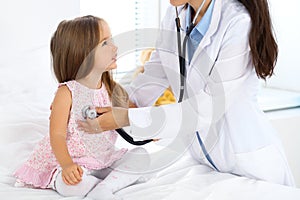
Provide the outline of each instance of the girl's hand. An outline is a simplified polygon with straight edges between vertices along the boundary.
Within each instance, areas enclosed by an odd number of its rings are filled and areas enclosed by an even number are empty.
[[[74,185],[79,183],[82,179],[83,170],[82,169],[80,166],[74,163],[65,167],[63,167],[62,172],[62,178],[64,182],[68,185]]]

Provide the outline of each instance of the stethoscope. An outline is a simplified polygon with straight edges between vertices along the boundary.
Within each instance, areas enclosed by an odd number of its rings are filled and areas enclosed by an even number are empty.
[[[175,21],[177,33],[178,56],[179,61],[180,75],[180,91],[178,103],[182,102],[184,93],[186,76],[186,59],[185,61],[186,52],[187,42],[192,31],[196,25],[196,21],[206,1],[207,0],[203,0],[203,1],[199,7],[192,21],[187,28],[183,42],[182,49],[181,46],[181,39],[180,32],[181,28],[178,10],[175,6],[176,12],[176,16]],[[204,154],[209,163],[213,166],[215,170],[219,171],[207,151],[198,131],[196,131],[196,133],[197,139]]]
[[[124,129],[120,128],[115,130],[117,131],[119,135],[129,143],[134,145],[141,146],[139,145],[144,145],[148,143],[153,141],[154,142],[160,140],[158,139],[150,139],[138,141],[135,141]],[[82,108],[82,115],[84,118],[85,119],[89,118],[90,119],[94,119],[100,116],[95,109],[91,106],[88,105]]]
[[[176,11],[176,16],[175,20],[177,32],[177,36],[178,54],[180,71],[180,91],[178,103],[182,101],[185,87],[186,69],[186,62],[185,58],[186,54],[186,50],[187,42],[191,33],[194,28],[196,24],[196,21],[206,1],[207,0],[203,0],[202,4],[199,7],[192,21],[189,25],[186,30],[185,36],[183,42],[182,49],[181,46],[181,38],[180,33],[181,27],[178,10],[177,7],[175,7]]]

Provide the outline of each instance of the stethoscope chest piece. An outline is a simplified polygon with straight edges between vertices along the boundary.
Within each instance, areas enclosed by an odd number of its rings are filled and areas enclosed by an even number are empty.
[[[90,118],[88,119],[94,119],[98,117],[98,115],[95,109],[91,109],[91,108],[88,104],[86,107],[85,105],[82,109],[82,115],[84,119]]]

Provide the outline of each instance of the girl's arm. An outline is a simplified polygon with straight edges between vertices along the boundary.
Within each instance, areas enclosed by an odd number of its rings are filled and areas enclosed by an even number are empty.
[[[62,86],[58,88],[58,89],[52,104],[52,107],[50,119],[50,140],[51,146],[56,158],[62,169],[63,181],[64,179],[65,183],[71,185],[76,184],[81,181],[82,171],[81,167],[74,163],[69,153],[66,142],[68,120],[72,102],[71,97],[71,93],[67,87],[68,86]]]

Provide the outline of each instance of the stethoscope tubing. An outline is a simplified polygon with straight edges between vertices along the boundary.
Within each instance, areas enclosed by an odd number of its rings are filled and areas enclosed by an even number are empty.
[[[176,16],[175,21],[176,25],[177,37],[178,55],[180,72],[180,92],[179,96],[178,103],[182,102],[184,93],[186,77],[186,59],[185,61],[186,52],[187,42],[192,31],[195,26],[195,23],[198,16],[205,3],[206,0],[203,0],[203,1],[196,13],[194,18],[192,22],[187,28],[185,36],[183,41],[182,48],[181,47],[181,38],[180,31],[181,27],[178,10],[176,6]],[[207,151],[198,131],[196,131],[196,134],[198,142],[206,158],[213,168],[217,171],[219,171],[219,170],[214,163],[212,159]]]

